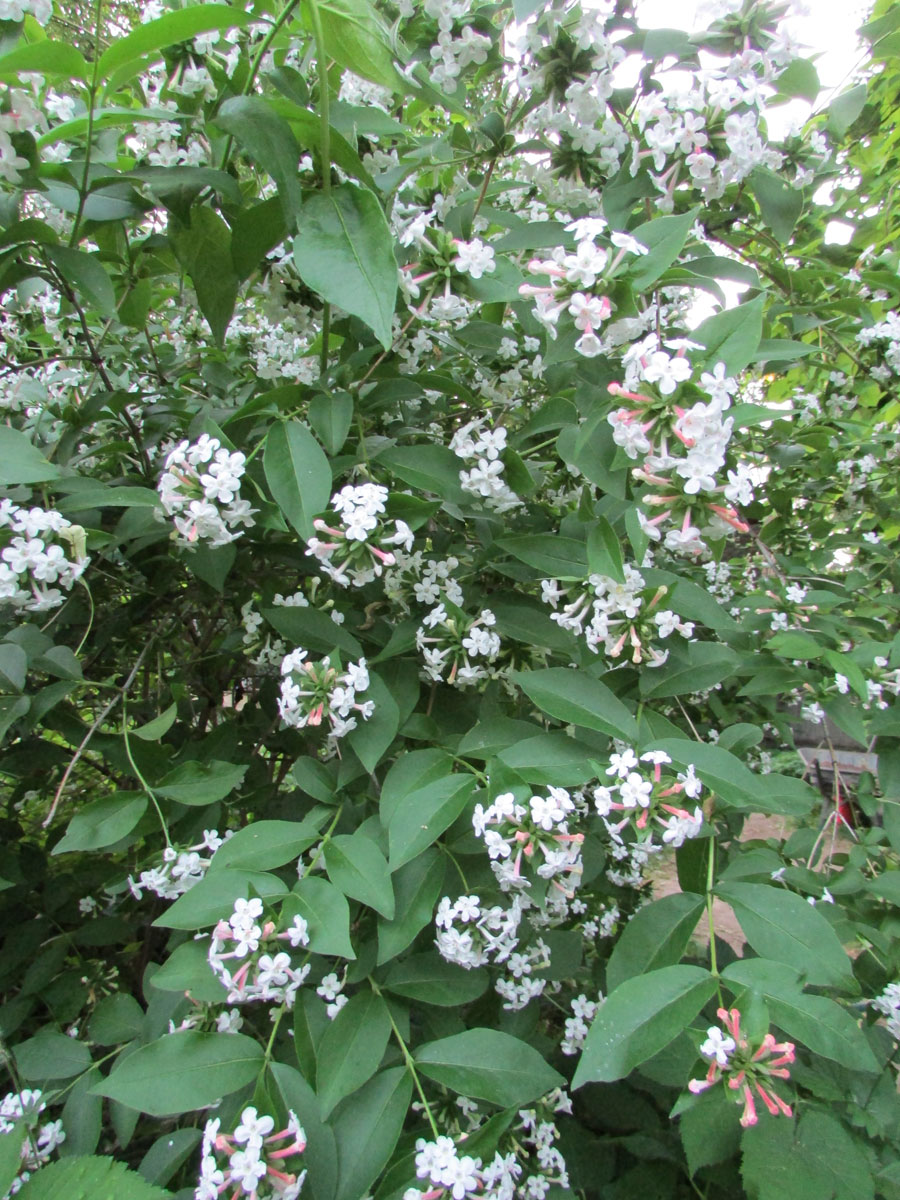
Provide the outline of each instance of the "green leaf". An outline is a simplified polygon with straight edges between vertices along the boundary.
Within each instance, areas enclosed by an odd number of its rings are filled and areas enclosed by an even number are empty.
[[[24,688],[26,679],[28,664],[27,656],[21,646],[8,642],[0,644],[0,686],[5,691],[21,692]]]
[[[68,1079],[88,1069],[91,1064],[91,1052],[84,1043],[58,1032],[44,1031],[17,1046],[14,1051],[17,1070],[22,1079],[30,1083],[43,1081]]]
[[[391,1026],[388,1008],[381,996],[369,990],[354,995],[339,1012],[326,1030],[318,1047],[317,1062],[317,1093],[321,1104],[323,1116],[327,1117],[340,1100],[354,1092],[370,1079],[378,1068],[390,1038]]]
[[[445,860],[436,849],[426,848],[423,852],[400,868],[392,876],[396,915],[392,921],[378,920],[378,965],[389,962],[405,950],[423,928],[429,924],[442,889],[446,870]]]
[[[204,762],[189,760],[168,773],[153,789],[156,794],[189,806],[202,807],[223,799],[239,786],[248,769],[247,764],[233,764],[219,760]]]
[[[103,1046],[113,1046],[128,1042],[140,1035],[144,1024],[144,1012],[134,997],[129,994],[122,992],[105,997],[100,1001],[91,1016],[88,1031],[91,1040]]]
[[[564,668],[549,668],[535,671],[512,671],[508,677],[523,690],[541,711],[561,721],[601,732],[633,743],[638,737],[638,728],[633,716],[622,702],[604,684],[581,671]]]
[[[835,1197],[841,1200],[873,1200],[875,1193],[867,1147],[849,1133],[844,1125],[833,1114],[810,1108],[803,1113],[799,1123],[798,1140],[806,1158],[816,1163],[818,1169],[825,1178]]]
[[[378,462],[389,469],[400,479],[409,486],[435,495],[456,505],[466,503],[467,499],[460,486],[459,475],[463,462],[447,447],[440,445],[394,446],[378,455]]]
[[[405,1067],[397,1066],[382,1072],[371,1079],[343,1105],[333,1121],[338,1157],[338,1182],[336,1200],[355,1200],[368,1194],[373,1183],[390,1159],[401,1133],[411,1100],[413,1081]]]
[[[485,1100],[503,1107],[520,1107],[540,1097],[555,1087],[564,1086],[564,1079],[547,1064],[541,1054],[526,1042],[502,1032],[481,1027],[425,1044],[416,1051],[415,1059],[421,1073],[461,1095]]]
[[[121,67],[147,55],[155,55],[164,48],[191,39],[203,33],[232,28],[243,28],[254,20],[253,14],[224,4],[209,3],[168,13],[154,20],[140,25],[123,38],[118,38],[100,57],[98,66],[100,79],[106,80]]]
[[[65,835],[57,842],[52,851],[54,855],[78,851],[97,850],[117,843],[136,827],[147,808],[149,802],[146,794],[135,792],[118,792],[87,804],[71,819]]]
[[[232,96],[221,105],[214,119],[216,124],[234,137],[254,161],[269,174],[276,184],[288,227],[293,228],[301,211],[302,197],[298,167],[301,151],[288,122],[274,111],[270,104],[260,96]]]
[[[270,1076],[286,1108],[290,1108],[296,1113],[307,1136],[307,1145],[303,1157],[303,1163],[308,1172],[303,1191],[305,1197],[308,1190],[313,1200],[334,1200],[337,1178],[337,1155],[334,1135],[331,1128],[322,1121],[320,1106],[317,1097],[298,1071],[288,1065],[275,1061],[269,1067]]]
[[[861,114],[867,100],[867,84],[862,82],[835,98],[829,107],[828,114],[828,129],[839,138],[843,138],[851,126]]]
[[[607,966],[607,991],[612,992],[628,979],[664,967],[677,964],[690,941],[705,906],[705,897],[681,892],[660,898],[639,909],[626,926],[616,944]]]
[[[288,888],[278,877],[271,874],[234,868],[224,868],[208,874],[183,895],[154,921],[154,926],[172,929],[195,930],[215,925],[221,919],[227,919],[232,913],[235,899],[247,898],[254,893],[263,899],[286,895]]]
[[[69,286],[82,297],[86,307],[94,309],[103,316],[112,318],[116,316],[115,292],[108,274],[97,256],[67,247],[52,245],[46,245],[43,251]]]
[[[751,946],[760,956],[786,963],[802,971],[810,983],[841,988],[856,993],[858,988],[851,974],[849,960],[829,922],[813,907],[800,897],[779,887],[750,883],[723,883],[716,886],[716,894],[732,907],[743,932]]]
[[[722,1088],[716,1088],[700,1096],[694,1104],[680,1114],[678,1124],[690,1172],[693,1177],[701,1167],[729,1160],[739,1148],[741,1135],[738,1112],[730,1095],[726,1096]]]
[[[642,672],[640,676],[640,691],[643,698],[660,698],[697,693],[710,688],[733,675],[741,663],[740,657],[726,646],[713,642],[690,642],[673,646],[667,661],[661,666]]]
[[[148,1183],[164,1186],[193,1153],[202,1137],[200,1129],[187,1128],[171,1130],[161,1135],[153,1144],[142,1159],[138,1169],[139,1173]]]
[[[301,646],[317,653],[331,653],[335,648],[354,657],[362,656],[361,644],[346,630],[335,623],[325,611],[311,607],[291,606],[282,606],[263,610],[264,617],[280,634],[296,646]]]
[[[106,1157],[82,1156],[49,1163],[33,1175],[17,1194],[23,1200],[106,1200],[113,1197],[126,1197],[130,1200],[168,1200],[171,1194],[153,1185],[121,1163]]]
[[[590,763],[595,754],[590,748],[558,730],[522,739],[499,754],[497,759],[529,783],[545,786],[556,786],[569,787],[582,785],[592,773]]]
[[[388,825],[390,867],[392,872],[413,859],[436,840],[460,815],[468,803],[475,789],[475,779],[470,775],[461,773],[436,780],[402,797],[393,812]]]
[[[801,191],[793,187],[780,176],[762,167],[757,167],[751,174],[749,180],[751,188],[758,204],[763,219],[779,242],[784,245],[789,242],[795,226],[803,210],[803,199]]]
[[[151,742],[160,740],[169,730],[177,718],[177,704],[173,703],[155,718],[136,729],[130,731],[130,736],[139,738],[141,740]]]
[[[383,30],[375,8],[365,0],[310,0],[317,10],[321,20],[327,52],[343,67],[393,92],[405,94],[411,90],[411,85],[400,76],[394,65],[387,32]]]
[[[319,839],[320,834],[316,824],[310,821],[259,820],[254,822],[236,833],[221,845],[215,853],[209,871],[216,871],[226,866],[251,870],[270,870],[297,860],[301,854]]]
[[[326,193],[317,193],[307,198],[301,211],[298,236],[294,244],[294,260],[302,281],[329,302],[358,317],[370,327],[385,350],[389,350],[392,342],[392,320],[396,302],[398,270],[393,251],[393,239],[380,204],[371,192],[346,183]]]
[[[232,235],[229,228],[213,209],[207,206],[199,206],[191,209],[189,226],[170,230],[170,239],[179,262],[191,279],[202,314],[206,318],[217,346],[223,347],[226,332],[233,315],[240,284],[232,259]]]
[[[601,1007],[589,1031],[572,1085],[576,1089],[588,1082],[609,1082],[624,1078],[636,1067],[660,1051],[685,1029],[708,1000],[715,994],[716,982],[709,972],[695,966],[673,965],[629,979],[616,988]]]
[[[496,542],[497,547],[549,577],[560,580],[584,580],[589,572],[587,544],[572,538],[551,534],[527,534],[501,538]]]
[[[795,58],[789,65],[777,78],[776,85],[778,93],[784,96],[799,97],[805,99],[811,103],[815,101],[821,89],[821,85],[813,62],[804,58]]]
[[[280,196],[273,196],[259,203],[242,209],[231,217],[232,241],[232,257],[234,268],[241,281],[248,279],[261,265],[265,265],[267,254],[286,239],[288,231],[288,223],[284,213],[284,207]]]
[[[590,527],[587,544],[588,567],[591,574],[598,574],[609,577],[621,583],[625,582],[624,569],[621,548],[617,537],[608,521],[600,515]]]
[[[0,485],[7,486],[42,482],[59,478],[59,469],[47,460],[25,434],[7,425],[0,425]]]
[[[212,1104],[249,1083],[255,1078],[264,1060],[263,1049],[254,1039],[240,1034],[215,1034],[186,1031],[167,1035],[118,1061],[108,1077],[96,1085],[91,1092],[113,1099],[126,1106],[154,1116],[165,1116],[187,1112]]]
[[[310,401],[307,416],[313,431],[323,444],[328,454],[333,456],[339,454],[346,440],[352,422],[354,410],[353,398],[346,391],[328,394],[318,394]]]
[[[448,962],[433,950],[412,955],[392,966],[387,975],[383,984],[384,989],[393,993],[418,1002],[440,1006],[454,1007],[469,1003],[483,994],[490,983],[489,973],[481,967],[467,970]]]
[[[287,520],[306,541],[314,535],[313,518],[327,509],[331,497],[332,475],[328,460],[318,443],[303,423],[298,421],[278,422],[270,428],[266,440],[263,463],[266,480],[273,497]]]
[[[733,376],[751,362],[761,340],[764,298],[760,297],[717,314],[707,319],[693,331],[692,338],[706,348],[706,363],[724,362],[727,372]]]
[[[378,847],[362,829],[351,835],[339,835],[332,838],[325,847],[324,858],[326,870],[331,881],[343,894],[359,901],[374,909],[390,921],[394,917],[395,909],[394,893],[388,864]]]
[[[647,290],[676,260],[681,252],[700,211],[699,205],[681,214],[659,217],[640,225],[631,231],[632,235],[648,249],[649,253],[636,258],[629,267],[628,274],[633,287],[639,291]]]
[[[409,793],[451,773],[453,768],[453,760],[445,751],[435,748],[402,752],[388,770],[383,781],[379,802],[381,823],[387,828],[401,799]]]
[[[356,957],[349,937],[350,923],[349,907],[343,894],[328,880],[312,875],[303,879],[294,887],[291,900],[286,902],[283,912],[289,920],[295,910],[307,920],[309,926],[310,948],[313,952],[352,960]]]
[[[36,72],[49,77],[61,76],[67,79],[87,80],[90,74],[88,67],[81,53],[74,47],[61,40],[48,39],[20,46],[0,58],[0,77],[18,83],[19,72]]]
[[[163,965],[152,975],[151,986],[162,991],[190,993],[191,998],[201,1003],[225,1003],[227,992],[223,985],[213,974],[208,961],[209,942],[191,939],[178,946]]]
[[[28,1128],[25,1122],[18,1122],[13,1127],[10,1133],[0,1135],[0,1194],[6,1196],[10,1195],[10,1186],[21,1168],[22,1164],[21,1155],[23,1143],[28,1132]]]
[[[373,773],[384,755],[393,742],[400,723],[400,713],[393,696],[380,677],[371,672],[368,686],[362,699],[374,701],[375,711],[368,720],[358,720],[356,728],[347,735],[347,741],[368,772]]]

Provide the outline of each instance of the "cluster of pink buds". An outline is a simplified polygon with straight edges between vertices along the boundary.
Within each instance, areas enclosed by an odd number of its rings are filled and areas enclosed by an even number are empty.
[[[753,501],[752,472],[744,464],[727,473],[727,482],[718,482],[733,429],[733,419],[724,416],[737,385],[720,362],[714,372],[701,375],[699,385],[711,398],[684,408],[667,400],[681,384],[691,379],[692,370],[682,344],[673,357],[661,350],[643,352],[629,368],[631,375],[637,374],[643,382],[653,384],[660,395],[651,395],[616,382],[607,387],[612,396],[629,402],[607,416],[615,442],[631,460],[644,460],[631,472],[636,481],[649,486],[641,502],[656,513],[651,517],[638,510],[642,528],[649,538],[674,552],[695,555],[707,550],[705,538],[720,539],[733,529],[746,533],[749,527],[740,517],[734,505]]]
[[[232,1134],[220,1133],[220,1118],[206,1122],[202,1145],[201,1173],[194,1194],[195,1200],[216,1200],[225,1193],[230,1200],[296,1200],[304,1184],[306,1172],[288,1172],[282,1169],[287,1160],[299,1156],[306,1149],[306,1136],[294,1112],[289,1111],[287,1125],[283,1130],[274,1133],[275,1121],[270,1115],[260,1116],[255,1106],[243,1109],[240,1122]],[[220,1167],[217,1156],[227,1158],[227,1165]]]
[[[698,835],[703,823],[703,811],[697,805],[692,814],[678,802],[683,796],[695,801],[699,797],[703,786],[692,765],[673,778],[671,773],[663,779],[663,767],[671,765],[671,758],[661,750],[650,750],[638,757],[631,747],[612,755],[605,774],[615,780],[609,784],[596,787],[592,793],[597,814],[606,819],[612,812],[623,812],[625,817],[614,826],[618,833],[631,821],[638,833],[655,828],[649,824],[653,818],[663,829],[662,842],[674,848],[680,847],[685,841]],[[653,769],[649,773],[640,764],[646,764]]]
[[[292,1007],[297,993],[311,970],[308,963],[295,968],[290,954],[277,946],[287,942],[292,949],[305,948],[309,943],[307,923],[302,916],[295,916],[290,927],[279,933],[273,920],[262,921],[264,904],[257,897],[247,900],[238,898],[230,919],[219,921],[213,932],[208,953],[209,964],[213,972],[228,991],[227,1004],[261,1001]],[[265,948],[268,943],[272,952]]]
[[[700,1047],[700,1053],[711,1061],[705,1078],[688,1082],[688,1089],[695,1094],[701,1093],[722,1080],[730,1090],[740,1092],[744,1105],[740,1122],[745,1128],[758,1121],[754,1090],[772,1116],[793,1116],[792,1109],[775,1091],[771,1084],[773,1078],[787,1080],[790,1076],[789,1067],[795,1060],[794,1043],[777,1043],[772,1033],[766,1033],[760,1045],[754,1051],[740,1032],[740,1010],[719,1008],[716,1013],[724,1028],[710,1027],[707,1032],[707,1039]]]
[[[415,536],[403,520],[393,520],[393,532],[388,532],[388,522],[384,517],[389,495],[387,487],[371,483],[355,486],[347,485],[332,497],[331,507],[335,515],[330,522],[319,518],[313,522],[315,528],[324,538],[313,537],[307,541],[307,554],[316,558],[327,575],[339,585],[361,587],[381,576],[385,567],[395,565],[396,559],[391,547],[402,546],[407,553],[411,550]]]

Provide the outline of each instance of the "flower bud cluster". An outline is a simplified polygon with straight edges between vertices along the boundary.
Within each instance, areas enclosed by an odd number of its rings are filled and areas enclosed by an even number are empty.
[[[456,431],[450,441],[450,449],[460,458],[473,464],[469,470],[460,471],[459,479],[462,490],[483,500],[487,506],[500,514],[520,505],[521,501],[506,481],[501,456],[506,448],[507,430],[501,426],[486,428],[484,418],[469,422]]]
[[[322,726],[326,721],[329,732],[329,746],[333,748],[335,742],[357,727],[356,712],[365,721],[374,713],[374,701],[358,701],[358,694],[369,688],[369,675],[365,658],[349,664],[343,672],[339,662],[334,666],[329,655],[318,662],[307,662],[307,651],[299,647],[284,657],[281,666],[281,696],[278,703],[280,716],[287,726],[299,729]]]
[[[705,1079],[689,1081],[688,1089],[697,1095],[721,1081],[731,1090],[740,1092],[745,1106],[739,1123],[745,1127],[755,1125],[758,1119],[753,1092],[754,1088],[771,1116],[792,1116],[792,1110],[775,1091],[771,1084],[773,1078],[785,1080],[791,1076],[788,1068],[794,1061],[794,1044],[776,1042],[772,1033],[767,1033],[758,1047],[752,1049],[741,1033],[739,1010],[719,1008],[716,1013],[724,1028],[710,1027],[707,1031],[707,1039],[700,1047],[701,1054],[710,1061]]]
[[[178,544],[190,547],[203,540],[213,547],[225,545],[239,538],[243,531],[239,526],[250,527],[254,525],[252,508],[247,500],[240,498],[240,482],[245,470],[245,455],[222,447],[219,439],[203,434],[195,444],[183,439],[166,457],[164,473],[157,486],[164,512],[172,518],[176,531],[174,537]]]
[[[604,1001],[602,993],[596,1001],[590,1000],[586,995],[580,994],[571,1001],[572,1016],[565,1019],[564,1036],[561,1045],[563,1055],[571,1056],[581,1052],[589,1031],[590,1024],[596,1016]]]
[[[409,553],[415,536],[403,520],[393,521],[393,532],[388,532],[389,522],[383,518],[389,495],[387,487],[371,483],[365,483],[357,486],[347,485],[332,497],[331,506],[335,516],[330,522],[319,518],[312,523],[318,532],[328,536],[324,539],[313,537],[307,541],[307,554],[317,559],[326,575],[341,586],[361,587],[381,576],[385,567],[394,566],[396,559],[391,547],[401,547]]]
[[[31,1173],[48,1162],[52,1153],[67,1138],[61,1120],[40,1122],[40,1114],[47,1108],[41,1090],[26,1089],[19,1093],[9,1093],[0,1100],[0,1137],[11,1134],[24,1124],[28,1131],[21,1146],[18,1173],[9,1188],[8,1195],[15,1195],[30,1177]]]
[[[290,954],[273,943],[288,943],[292,949],[305,948],[309,943],[307,921],[300,915],[295,916],[289,928],[279,933],[273,921],[263,921],[263,903],[259,898],[245,899],[238,898],[230,918],[218,922],[213,932],[208,953],[208,961],[213,972],[228,991],[226,1002],[230,1004],[260,1001],[292,1007],[298,991],[308,976],[311,967],[307,964],[295,968]],[[276,952],[270,953],[263,948],[268,944]],[[239,964],[233,970],[230,963]]]
[[[474,619],[448,600],[435,606],[424,618],[416,634],[416,644],[423,657],[423,677],[434,682],[445,682],[461,689],[473,686],[491,677],[490,664],[494,663],[501,651],[501,639],[493,629],[496,619],[491,610],[483,609]]]
[[[697,555],[709,550],[705,538],[720,539],[734,529],[745,533],[749,527],[740,519],[733,505],[751,503],[754,497],[751,468],[739,464],[723,485],[718,478],[726,463],[726,452],[733,430],[733,418],[724,416],[738,385],[721,362],[700,377],[699,388],[710,396],[709,402],[697,402],[686,408],[667,399],[692,377],[692,368],[685,354],[685,343],[669,343],[678,348],[674,357],[659,348],[655,335],[626,354],[626,382],[609,384],[610,395],[629,402],[608,415],[615,442],[631,460],[644,460],[632,472],[634,480],[650,488],[641,499],[644,506],[658,511],[652,518],[637,510],[642,528],[652,542],[661,542],[674,553]],[[655,385],[658,396],[635,390],[641,383]],[[668,521],[665,538],[662,531]]]
[[[500,794],[487,809],[477,803],[473,816],[473,827],[476,837],[483,839],[491,861],[491,867],[503,891],[532,887],[530,875],[552,882],[558,889],[570,894],[577,888],[582,871],[581,848],[585,834],[569,832],[568,818],[576,812],[576,804],[565,789],[549,786],[547,798],[533,794],[526,804],[518,803],[513,792]]]
[[[46,511],[37,507],[25,509],[4,498],[0,503],[0,588],[0,605],[12,604],[16,611],[42,612],[60,606],[65,598],[63,591],[68,592],[82,575],[90,561],[85,552],[85,531],[54,511]],[[68,543],[68,551],[59,544],[59,540]]]
[[[255,1107],[247,1107],[242,1112],[240,1122],[231,1134],[220,1133],[221,1120],[217,1118],[206,1123],[202,1143],[202,1155],[199,1181],[194,1193],[195,1200],[214,1200],[227,1191],[232,1198],[244,1195],[253,1200],[297,1200],[305,1181],[306,1171],[288,1172],[283,1169],[287,1160],[299,1156],[306,1149],[306,1136],[295,1113],[289,1110],[286,1128],[274,1133],[275,1121],[271,1116],[259,1114]],[[227,1159],[227,1165],[219,1166],[219,1159]]]
[[[162,865],[141,873],[136,882],[130,875],[128,881],[132,895],[140,900],[145,889],[164,899],[173,900],[186,892],[203,879],[212,861],[212,856],[221,845],[233,835],[230,831],[221,838],[216,830],[205,830],[203,840],[197,844],[181,849],[169,846],[163,852]],[[203,857],[203,851],[208,851],[211,857]]]
[[[680,847],[685,840],[698,836],[703,824],[703,811],[696,805],[693,814],[676,802],[682,795],[692,800],[699,799],[703,786],[692,764],[683,772],[670,771],[663,778],[663,768],[671,765],[671,758],[663,751],[651,750],[638,757],[632,748],[612,754],[605,774],[614,778],[614,782],[596,787],[593,791],[594,806],[599,816],[606,818],[614,811],[626,814],[616,827],[620,830],[630,822],[638,832],[650,830],[648,841],[652,841],[651,817],[663,828],[662,842],[674,848]],[[649,772],[640,768],[643,762],[652,768]]]
[[[650,668],[664,665],[669,653],[654,644],[677,633],[687,640],[693,637],[695,624],[682,620],[675,612],[659,607],[668,590],[664,586],[649,588],[640,572],[626,563],[624,567],[624,584],[601,574],[592,574],[586,582],[566,585],[554,580],[542,580],[542,600],[553,608],[550,618],[562,628],[584,639],[592,652],[600,653],[601,648],[606,657],[616,659],[626,654],[634,664],[643,663]]]

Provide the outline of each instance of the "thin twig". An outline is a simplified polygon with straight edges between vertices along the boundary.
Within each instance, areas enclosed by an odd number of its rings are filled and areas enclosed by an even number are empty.
[[[42,824],[42,828],[47,828],[53,819],[65,788],[75,766],[83,754],[94,734],[118,702],[123,699],[138,673],[145,657],[154,639],[150,639],[141,651],[133,668],[124,684],[104,707],[85,735],[70,761],[58,786],[49,812]]]

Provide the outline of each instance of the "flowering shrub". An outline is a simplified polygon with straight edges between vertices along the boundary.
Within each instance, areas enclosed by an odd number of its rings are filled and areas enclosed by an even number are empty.
[[[4,784],[0,1038],[11,1091],[0,1104],[2,1195],[253,1200],[549,1200],[701,1195],[706,1200],[895,1200],[900,1190],[896,1095],[900,1009],[900,772],[897,479],[900,353],[895,124],[900,9],[881,0],[863,31],[870,60],[849,88],[826,100],[781,0],[712,0],[699,33],[645,28],[628,1],[317,0],[239,3],[146,0],[134,13],[99,2],[78,45],[44,0],[0,2],[0,762]],[[790,98],[816,105],[801,126],[777,133],[777,109]],[[846,245],[824,235],[832,218],[852,227]]]

